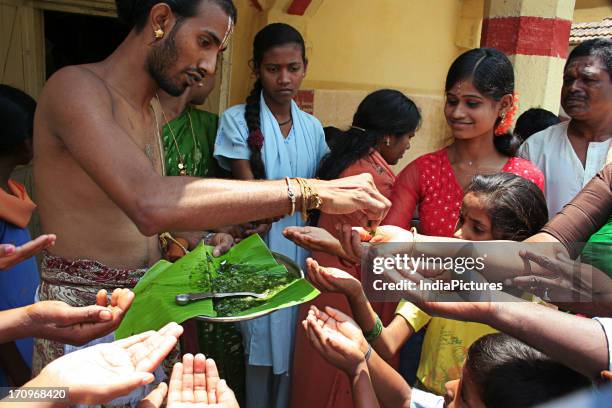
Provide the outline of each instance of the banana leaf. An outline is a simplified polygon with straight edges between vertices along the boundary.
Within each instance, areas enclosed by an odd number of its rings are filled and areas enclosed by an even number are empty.
[[[123,338],[149,330],[156,330],[173,321],[180,323],[198,316],[216,317],[217,315],[211,299],[196,301],[181,307],[174,302],[177,294],[211,291],[211,282],[224,262],[235,265],[246,265],[257,268],[258,273],[273,274],[287,272],[286,266],[278,264],[265,244],[257,234],[242,241],[220,257],[212,257],[213,247],[200,245],[173,264],[162,259],[149,269],[133,290],[136,295],[132,305],[115,334],[117,339]],[[255,316],[262,312],[268,312],[300,304],[312,300],[320,293],[304,279],[297,276],[295,280],[278,292],[265,299],[258,300],[254,306],[233,315],[245,320]],[[243,290],[250,290],[247,286]]]

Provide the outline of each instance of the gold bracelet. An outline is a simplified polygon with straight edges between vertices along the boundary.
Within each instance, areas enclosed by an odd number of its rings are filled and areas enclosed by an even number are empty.
[[[287,191],[291,206],[291,210],[289,214],[289,216],[293,216],[295,212],[296,201],[296,197],[294,191],[293,192],[293,187],[291,183],[291,179],[289,177],[285,177],[285,178],[287,185]]]
[[[322,207],[322,201],[319,196],[317,192],[312,188],[307,180],[302,178],[296,178],[296,180],[299,184],[302,196],[302,206],[301,210],[302,216],[302,220],[306,221],[308,217],[308,210],[319,209]]]
[[[308,199],[306,189],[304,184],[304,180],[301,178],[296,178],[296,182],[297,182],[300,188],[301,198],[302,198],[301,211],[301,215],[302,221],[306,221],[308,217],[307,210],[308,212]]]
[[[308,184],[312,193],[311,200],[311,205],[310,209],[320,210],[323,206],[323,202],[319,195],[317,191]]]

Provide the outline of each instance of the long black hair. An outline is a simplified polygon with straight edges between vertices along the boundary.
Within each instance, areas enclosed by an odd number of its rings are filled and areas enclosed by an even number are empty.
[[[538,186],[529,180],[512,173],[497,173],[486,175],[475,175],[466,190],[466,194],[470,192],[476,194],[485,202],[491,220],[493,239],[521,241],[537,233],[548,222],[548,212],[545,198],[543,193]]]
[[[266,26],[256,34],[253,44],[253,57],[251,62],[253,71],[257,73],[259,70],[265,53],[271,48],[287,44],[296,44],[301,47],[303,64],[307,63],[305,52],[305,45],[303,37],[296,29],[289,25],[282,23],[274,23]],[[251,170],[256,179],[266,179],[266,174],[261,155],[261,151],[264,136],[261,131],[260,116],[260,95],[263,89],[261,81],[257,79],[249,95],[246,99],[245,114],[245,118],[249,133],[249,145],[251,152],[250,160]]]
[[[364,156],[386,136],[399,136],[413,132],[417,129],[421,121],[421,115],[418,108],[412,100],[398,90],[382,89],[369,94],[359,105],[353,118],[352,127],[335,138],[331,151],[323,159],[316,174],[318,178],[329,180],[338,178],[345,169]]]
[[[468,51],[460,55],[453,63],[450,68],[446,80],[445,89],[446,93],[458,82],[465,80],[470,80],[474,86],[480,93],[497,101],[501,100],[503,96],[514,93],[515,83],[513,66],[505,54],[493,48],[476,48]],[[513,157],[521,143],[511,132],[494,137],[494,144],[497,151],[505,156]],[[501,117],[495,122],[495,128],[501,123]]]

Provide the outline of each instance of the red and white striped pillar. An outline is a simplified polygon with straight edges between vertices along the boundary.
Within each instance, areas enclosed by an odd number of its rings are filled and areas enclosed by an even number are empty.
[[[514,65],[516,78],[516,91],[519,95],[519,108],[520,112],[533,107],[540,107],[558,114],[560,103],[560,96],[564,65],[568,54],[571,25],[576,0],[486,0],[481,39],[481,46],[499,49],[509,56]]]

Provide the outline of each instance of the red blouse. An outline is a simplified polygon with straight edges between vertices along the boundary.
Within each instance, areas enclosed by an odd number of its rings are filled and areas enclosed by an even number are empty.
[[[425,155],[416,159],[403,169],[398,175],[391,194],[392,207],[383,224],[399,226],[403,228],[409,228],[412,217],[417,206],[419,211],[420,225],[419,230],[422,234],[434,236],[446,236],[451,237],[454,233],[459,214],[464,193],[457,179],[447,154],[447,148]],[[513,173],[523,177],[535,183],[540,189],[544,190],[544,175],[536,166],[529,161],[518,157],[511,157],[500,171]]]

